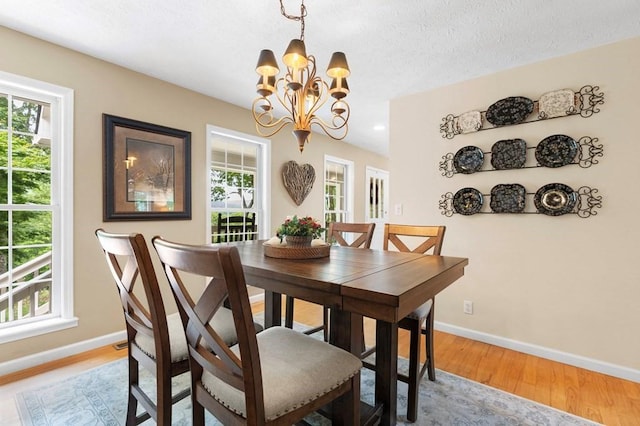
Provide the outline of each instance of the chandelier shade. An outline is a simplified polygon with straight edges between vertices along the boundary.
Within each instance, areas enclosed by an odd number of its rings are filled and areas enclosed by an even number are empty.
[[[302,0],[300,16],[292,16],[285,13],[283,4],[280,0],[281,12],[286,18],[301,22],[301,36],[291,40],[282,58],[286,70],[284,76],[278,77],[280,70],[272,50],[265,49],[260,52],[256,69],[260,77],[256,85],[256,90],[259,96],[253,101],[252,112],[258,134],[269,138],[291,123],[301,154],[305,145],[310,139],[313,125],[332,139],[343,140],[348,131],[348,121],[350,114],[350,107],[344,99],[349,93],[346,77],[351,76],[345,53],[337,51],[332,54],[327,70],[327,75],[330,79],[330,85],[316,73],[316,58],[312,55],[307,55],[304,39],[304,19],[306,15],[306,8]],[[326,121],[319,117],[317,113],[330,98],[333,98],[329,112],[331,119]],[[278,118],[274,117],[275,113],[271,98],[274,94],[279,104],[286,110],[286,114]]]
[[[347,78],[350,74],[350,70],[347,63],[346,56],[343,52],[334,52],[329,63],[327,70],[327,75],[332,78]]]
[[[256,72],[263,76],[274,76],[278,74],[279,70],[277,62],[274,55],[273,51],[267,49],[263,49],[260,53],[257,66],[256,67]]]
[[[306,47],[303,41],[299,39],[294,39],[290,41],[290,42],[284,54],[282,59],[287,67],[295,69],[299,69],[306,68],[308,64],[307,56],[306,51]]]

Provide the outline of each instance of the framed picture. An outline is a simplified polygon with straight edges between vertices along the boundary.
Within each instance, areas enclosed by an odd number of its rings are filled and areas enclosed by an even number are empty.
[[[166,127],[111,115],[103,114],[104,159],[104,221],[133,220],[180,220],[191,219],[191,132]]]

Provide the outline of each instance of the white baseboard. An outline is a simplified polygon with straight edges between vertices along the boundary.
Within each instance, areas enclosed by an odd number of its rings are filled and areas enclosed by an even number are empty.
[[[440,331],[505,348],[597,372],[640,383],[640,370],[633,369],[593,359],[540,346],[510,339],[444,323],[435,320],[435,329]],[[39,353],[6,362],[0,364],[0,376],[26,369],[48,362],[84,352],[104,346],[126,340],[126,331],[118,332]],[[250,297],[251,304],[264,298],[263,292]]]
[[[12,373],[40,365],[44,363],[64,358],[104,346],[127,340],[126,330],[87,340],[20,358],[0,363],[0,376],[6,375]],[[264,293],[262,292],[250,297],[250,302],[254,303],[264,299]]]
[[[116,343],[128,339],[125,330],[114,333],[87,340],[31,355],[13,360],[0,363],[0,376],[8,374],[40,365],[44,363],[64,358],[69,356],[74,355],[104,346]]]
[[[434,326],[436,330],[482,342],[559,362],[616,377],[640,383],[640,370],[633,369],[581,356],[548,348],[481,332],[435,321]]]

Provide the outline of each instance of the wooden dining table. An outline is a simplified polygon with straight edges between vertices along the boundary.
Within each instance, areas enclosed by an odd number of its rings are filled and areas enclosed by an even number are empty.
[[[281,325],[283,294],[331,308],[330,323],[330,342],[359,356],[362,349],[362,320],[364,316],[376,319],[376,344],[375,401],[373,406],[361,403],[346,407],[340,407],[341,413],[333,418],[335,424],[352,424],[351,419],[362,419],[360,424],[374,424],[379,420],[381,425],[395,425],[397,416],[397,385],[398,321],[464,275],[467,258],[425,255],[411,253],[332,246],[328,257],[309,259],[289,259],[268,257],[264,255],[263,240],[231,243],[237,246],[242,262],[247,284],[265,290],[265,327]],[[355,390],[356,401],[360,401],[360,388]]]

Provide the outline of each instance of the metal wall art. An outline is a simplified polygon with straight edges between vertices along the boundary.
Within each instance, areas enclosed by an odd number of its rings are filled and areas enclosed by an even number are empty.
[[[312,189],[315,179],[315,171],[312,165],[308,164],[299,165],[296,161],[290,161],[285,163],[282,170],[283,183],[287,191],[297,206],[300,206]]]
[[[467,187],[460,189],[456,193],[448,192],[442,195],[439,204],[440,213],[450,218],[454,213],[464,215],[505,213],[516,214],[542,214],[550,216],[560,216],[568,214],[575,214],[582,218],[586,218],[597,215],[597,209],[602,207],[602,196],[596,195],[599,190],[587,186],[583,186],[576,190],[563,183],[551,183],[543,186],[533,193],[527,192],[523,185],[516,183],[512,184],[501,184],[494,186],[489,194],[482,194],[478,189]],[[531,209],[532,204],[535,210]]]
[[[440,130],[443,138],[451,139],[458,135],[528,122],[532,122],[575,115],[579,115],[585,118],[599,112],[598,105],[604,104],[604,93],[599,91],[599,86],[586,85],[576,92],[570,89],[556,90],[542,94],[538,100],[533,100],[520,96],[508,97],[497,101],[488,107],[486,111],[473,110],[457,115],[449,114],[442,119]]]
[[[570,165],[577,165],[584,169],[598,163],[598,158],[603,156],[603,145],[599,143],[598,138],[583,136],[576,141],[568,135],[556,134],[547,137],[540,141],[537,146],[527,147],[526,141],[520,138],[496,141],[489,152],[484,152],[477,146],[467,146],[460,148],[457,152],[444,155],[439,163],[439,169],[445,177],[450,178],[457,174],[469,174],[488,171],[545,167],[554,168]],[[526,165],[528,151],[535,151],[536,164]],[[486,156],[491,160],[486,162]]]

